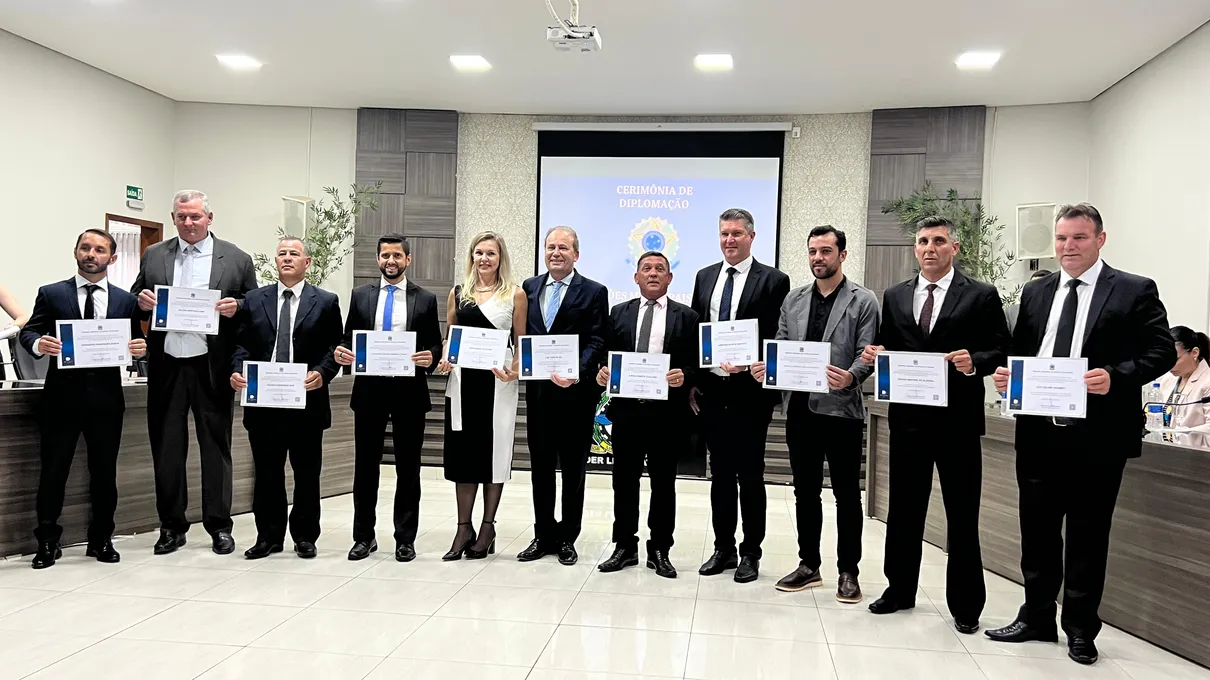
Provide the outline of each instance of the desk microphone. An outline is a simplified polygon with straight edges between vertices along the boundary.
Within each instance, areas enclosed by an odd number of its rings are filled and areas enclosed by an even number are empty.
[[[1188,402],[1168,403],[1170,402],[1146,402],[1144,406],[1156,405],[1167,406],[1184,406],[1205,404],[1210,402],[1210,395],[1197,400]]]

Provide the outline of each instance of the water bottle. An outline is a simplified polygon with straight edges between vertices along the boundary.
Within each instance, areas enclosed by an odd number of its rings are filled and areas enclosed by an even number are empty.
[[[1163,399],[1159,382],[1154,382],[1148,390],[1146,394],[1146,427],[1149,433],[1148,439],[1157,439],[1161,436],[1157,432],[1163,428],[1164,410]]]

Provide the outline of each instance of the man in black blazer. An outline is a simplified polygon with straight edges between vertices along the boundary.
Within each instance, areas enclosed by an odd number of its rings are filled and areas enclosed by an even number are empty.
[[[343,342],[335,348],[335,360],[339,365],[352,366],[355,358],[353,347],[355,331],[407,331],[416,333],[416,353],[411,357],[417,368],[413,377],[356,376],[349,405],[355,413],[355,453],[353,545],[347,557],[351,560],[363,560],[378,548],[375,536],[376,510],[386,425],[391,422],[397,484],[394,503],[395,559],[401,562],[414,560],[421,494],[420,465],[425,426],[425,415],[432,409],[426,376],[434,365],[433,357],[442,355],[442,341],[435,295],[405,278],[411,259],[409,242],[400,234],[388,234],[378,239],[376,256],[382,280],[353,289]]]
[[[957,631],[968,635],[977,631],[986,596],[978,533],[981,486],[981,438],[985,431],[984,378],[1004,362],[1009,338],[1002,304],[996,287],[970,278],[954,268],[953,260],[961,245],[955,240],[953,224],[943,217],[930,217],[918,222],[914,253],[920,266],[919,275],[885,290],[877,342],[863,351],[862,360],[872,365],[879,351],[945,353],[948,364],[946,407],[891,404],[889,411],[890,441],[890,505],[888,514],[884,569],[889,586],[868,608],[877,615],[915,607],[924,529],[935,464],[939,476],[946,513],[948,554],[946,599]]]
[[[526,430],[530,453],[536,538],[517,556],[519,561],[531,561],[555,553],[563,565],[573,565],[579,560],[574,544],[580,532],[583,512],[585,475],[595,408],[601,392],[595,381],[596,374],[604,359],[609,308],[607,287],[575,272],[574,266],[579,257],[579,237],[571,227],[557,226],[548,231],[544,244],[547,273],[525,280],[523,289],[528,299],[527,335],[578,335],[580,356],[580,377],[572,381],[553,374],[550,381],[528,381],[525,386],[527,410]],[[555,520],[555,467],[560,468],[562,483],[561,521]]]
[[[744,583],[757,579],[766,524],[766,501],[764,461],[767,434],[775,404],[781,399],[776,390],[764,390],[745,366],[727,365],[720,368],[700,371],[690,395],[691,406],[700,417],[710,458],[712,519],[715,536],[714,553],[699,569],[701,575],[716,575],[735,568],[734,581]],[[758,318],[760,340],[775,338],[782,304],[790,290],[790,278],[780,271],[755,261],[750,252],[756,234],[752,215],[744,209],[729,209],[720,216],[720,245],[725,261],[705,267],[697,273],[691,305],[703,323]],[[744,537],[737,554],[735,539],[736,526],[737,482]]]
[[[231,510],[232,494],[231,434],[234,403],[228,379],[237,328],[234,316],[245,294],[257,287],[252,259],[237,247],[214,236],[209,229],[213,216],[206,194],[185,189],[174,196],[172,216],[178,236],[149,247],[142,255],[140,270],[130,292],[137,295],[143,320],[149,319],[156,302],[154,290],[157,285],[221,290],[219,327],[216,335],[176,332],[152,332],[148,340],[148,426],[155,476],[156,501],[161,533],[154,547],[155,554],[168,554],[185,545],[189,527],[186,466],[189,445],[187,423],[189,412],[193,413],[200,452],[203,526],[211,537],[214,553],[233,553]]]
[[[1056,602],[1061,584],[1064,593],[1061,625],[1066,634],[1070,658],[1083,665],[1096,662],[1098,654],[1094,641],[1102,626],[1098,611],[1104,587],[1111,522],[1126,460],[1140,456],[1144,417],[1140,408],[1140,388],[1171,368],[1177,356],[1156,284],[1150,279],[1114,269],[1099,258],[1106,238],[1100,213],[1089,203],[1059,207],[1054,239],[1062,271],[1026,284],[1012,340],[1012,356],[1086,357],[1087,418],[1057,419],[1023,415],[1016,418],[1016,448],[1025,603],[1012,625],[985,633],[1000,642],[1057,641]],[[1003,392],[1007,389],[1009,370],[1002,367],[996,370],[996,387]]]
[[[62,527],[58,524],[64,501],[66,484],[79,438],[83,433],[87,446],[91,511],[86,555],[106,564],[120,562],[120,556],[113,546],[114,516],[117,504],[116,461],[121,441],[124,407],[121,367],[59,369],[57,359],[51,358],[46,377],[41,404],[41,466],[36,505],[38,522],[35,533],[39,546],[32,565],[36,570],[52,566],[61,555],[60,542]],[[72,279],[40,287],[31,317],[21,331],[20,342],[35,356],[59,357],[63,346],[57,336],[56,321],[93,319],[131,319],[129,351],[136,358],[146,352],[135,296],[108,284],[106,269],[117,260],[115,239],[105,231],[90,229],[79,235],[74,251],[78,271]]]
[[[679,457],[689,444],[688,392],[695,373],[698,315],[689,307],[669,299],[667,292],[673,277],[667,257],[655,250],[640,255],[635,280],[640,288],[640,297],[614,306],[610,316],[607,351],[670,354],[670,369],[666,375],[669,388],[667,400],[622,398],[611,398],[607,413],[612,422],[614,511],[613,540],[617,546],[613,554],[597,567],[601,572],[613,572],[638,563],[639,489],[645,458],[652,488],[647,522],[650,530],[646,566],[667,579],[678,575],[669,558],[675,523],[675,482]],[[610,366],[602,366],[595,382],[603,387],[609,383]]]
[[[294,476],[293,507],[289,515],[289,527],[298,557],[309,558],[316,556],[316,541],[320,533],[320,479],[323,431],[331,427],[331,411],[328,385],[339,371],[333,352],[342,339],[340,307],[337,296],[305,282],[305,274],[311,260],[301,239],[286,237],[278,243],[275,260],[279,281],[249,293],[237,317],[239,326],[229,382],[233,390],[241,391],[248,386],[244,373],[244,361],[307,364],[306,384],[306,409],[282,409],[258,406],[244,408],[244,426],[247,431],[255,465],[253,508],[258,534],[256,544],[244,553],[247,559],[259,559],[282,551],[287,525],[287,505],[284,466],[288,456]]]

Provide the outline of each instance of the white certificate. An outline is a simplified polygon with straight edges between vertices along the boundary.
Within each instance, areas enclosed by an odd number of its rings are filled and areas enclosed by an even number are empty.
[[[510,334],[509,330],[456,326],[451,326],[447,359],[449,363],[462,368],[487,370],[504,368],[508,341]]]
[[[1086,418],[1087,390],[1083,379],[1087,370],[1087,358],[1008,357],[1010,376],[1007,397],[1007,413],[1072,418]]]
[[[61,344],[61,352],[58,358],[58,366],[63,369],[107,367],[127,367],[131,361],[129,348],[131,323],[130,319],[93,319],[91,320],[62,320],[56,322],[56,335]]]
[[[306,408],[306,398],[305,381],[308,370],[306,364],[296,363],[262,362],[248,361],[244,363],[244,376],[248,383],[241,396],[240,405],[248,407],[302,409]]]
[[[409,331],[355,331],[353,335],[353,350],[355,357],[353,367],[353,375],[382,376],[415,376],[415,365],[411,357],[416,353],[417,333]]]
[[[724,363],[730,363],[737,366],[747,366],[759,360],[759,326],[756,318],[743,320],[700,323],[699,328],[699,352],[700,366],[706,368],[717,367]]]
[[[655,400],[667,400],[670,389],[667,380],[670,364],[670,355],[661,353],[609,352],[609,361],[610,371],[608,389],[610,398],[637,398]]]
[[[943,353],[884,352],[878,354],[875,361],[875,395],[877,401],[906,404],[944,407],[948,405],[947,381],[949,365]]]
[[[539,335],[537,336],[521,336],[519,340],[520,350],[520,380],[549,380],[553,373],[567,379],[578,379],[580,356],[578,335]]]
[[[763,387],[774,389],[823,393],[829,392],[826,369],[830,361],[831,347],[829,343],[819,342],[779,340],[765,340],[764,345],[764,354],[766,369]]]
[[[217,307],[222,291],[216,290],[161,286],[155,286],[156,301],[151,329],[158,331],[180,331],[213,335],[219,333],[219,315]]]

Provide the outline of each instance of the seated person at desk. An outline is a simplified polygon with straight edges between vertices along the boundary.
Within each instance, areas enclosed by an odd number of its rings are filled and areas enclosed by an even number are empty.
[[[1201,399],[1210,398],[1210,354],[1210,339],[1207,335],[1184,326],[1174,326],[1170,331],[1175,342],[1177,360],[1171,371],[1160,379],[1161,393],[1168,404],[1164,413],[1164,427],[1190,431],[1178,433],[1165,440],[1200,448],[1210,448],[1210,403],[1198,403]]]

